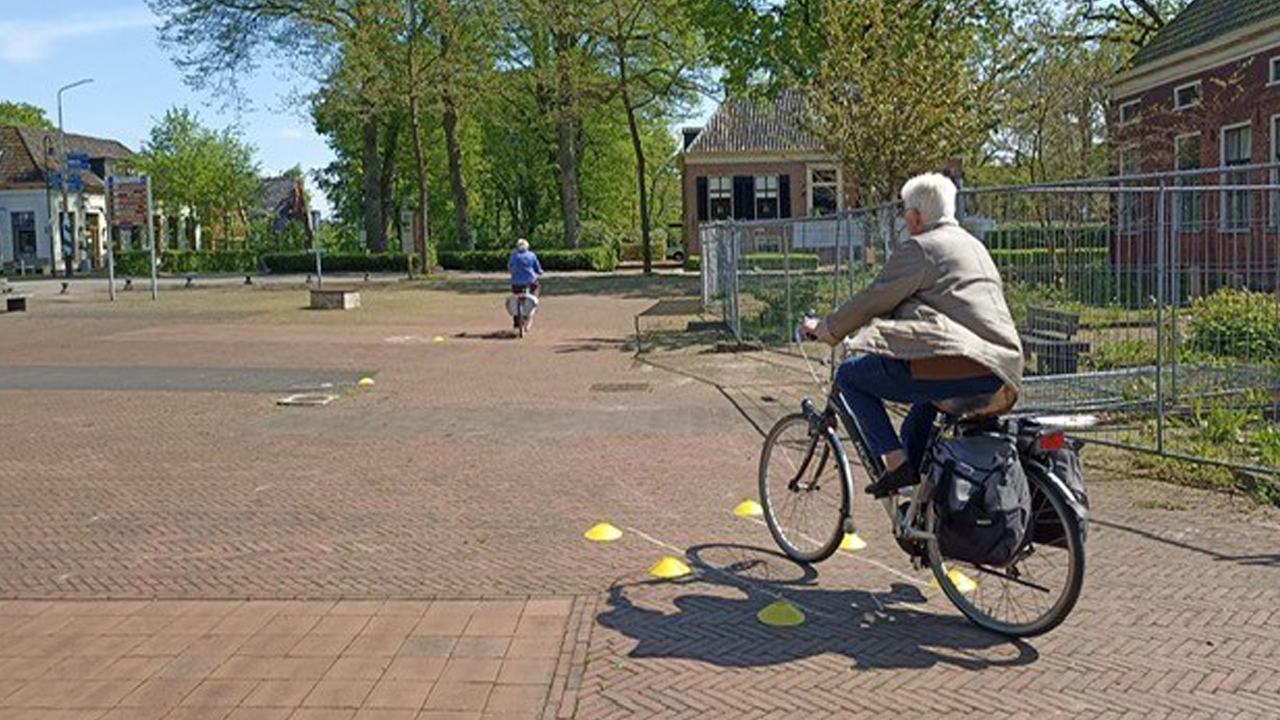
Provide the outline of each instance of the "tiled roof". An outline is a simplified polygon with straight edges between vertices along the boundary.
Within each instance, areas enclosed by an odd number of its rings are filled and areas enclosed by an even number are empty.
[[[1134,68],[1197,46],[1251,25],[1269,20],[1280,19],[1280,0],[1195,0],[1163,27],[1150,42],[1136,53],[1132,62]]]
[[[0,150],[4,150],[0,158],[0,189],[44,189],[46,181],[45,173],[41,168],[41,159],[45,154],[45,141],[47,137],[56,149],[58,140],[56,132],[21,126],[0,126]],[[67,133],[65,137],[66,151],[86,154],[93,160],[109,159],[114,160],[126,159],[133,156],[133,152],[117,141]],[[82,172],[81,176],[87,188],[100,190],[103,185],[102,179],[91,172]],[[50,161],[47,169],[56,170],[56,162]]]
[[[747,97],[731,98],[725,101],[711,118],[707,125],[689,147],[686,153],[822,151],[822,144],[803,128],[805,105],[803,95],[795,91],[783,91],[772,101]]]

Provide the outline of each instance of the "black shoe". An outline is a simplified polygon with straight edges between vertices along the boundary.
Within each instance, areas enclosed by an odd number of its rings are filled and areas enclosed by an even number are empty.
[[[919,483],[920,479],[917,473],[909,462],[905,462],[893,470],[887,472],[875,482],[867,486],[866,492],[878,499],[888,497],[903,488]]]

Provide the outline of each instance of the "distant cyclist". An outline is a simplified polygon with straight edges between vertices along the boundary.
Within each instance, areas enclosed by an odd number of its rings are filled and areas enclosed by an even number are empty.
[[[508,268],[511,275],[512,294],[519,295],[527,290],[536,297],[540,293],[539,277],[544,273],[536,254],[530,250],[529,242],[522,238],[517,241],[516,249],[509,259]],[[513,327],[519,328],[520,318],[517,314],[513,319]]]

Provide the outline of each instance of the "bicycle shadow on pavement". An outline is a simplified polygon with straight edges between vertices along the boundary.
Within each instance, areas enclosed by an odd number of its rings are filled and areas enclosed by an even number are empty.
[[[686,554],[695,575],[678,582],[623,578],[609,589],[608,609],[596,615],[598,624],[637,642],[627,657],[696,660],[723,667],[761,667],[827,655],[846,656],[856,669],[925,669],[942,664],[972,671],[1032,664],[1040,655],[1030,644],[984,631],[961,617],[930,612],[923,607],[927,600],[916,585],[895,582],[888,592],[875,593],[853,589],[835,590],[817,587],[818,572],[811,566],[801,565],[774,551],[746,545],[712,544],[690,548]],[[805,613],[805,623],[794,627],[770,627],[757,620],[758,611],[783,598]],[[934,604],[947,602],[939,594]]]

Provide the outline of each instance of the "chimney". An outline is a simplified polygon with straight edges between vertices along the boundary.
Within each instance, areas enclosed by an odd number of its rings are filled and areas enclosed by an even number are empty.
[[[682,150],[687,150],[696,139],[702,130],[704,128],[698,127],[685,127],[682,129],[683,135],[683,139]]]

